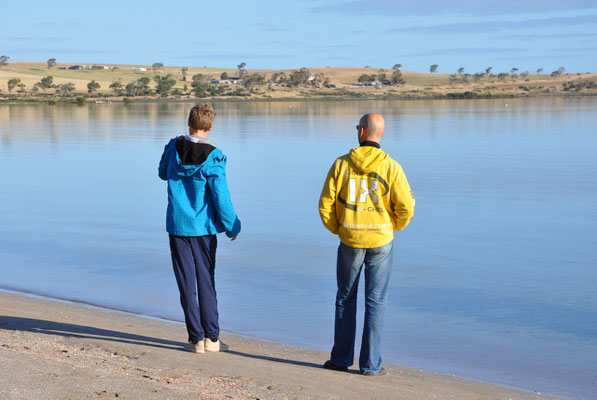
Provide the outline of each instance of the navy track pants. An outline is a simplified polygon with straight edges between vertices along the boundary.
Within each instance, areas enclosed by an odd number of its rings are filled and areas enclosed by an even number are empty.
[[[189,338],[189,342],[195,343],[202,340],[206,337],[214,341],[219,338],[219,330],[217,304],[215,285],[215,262],[217,243],[216,235],[209,235],[197,237],[185,237],[169,235],[173,268],[180,294],[180,299],[184,314]]]

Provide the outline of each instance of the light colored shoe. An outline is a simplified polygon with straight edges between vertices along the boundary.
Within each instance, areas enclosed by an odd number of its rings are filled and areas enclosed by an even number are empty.
[[[229,347],[229,346],[225,344],[219,340],[216,340],[215,342],[208,338],[205,338],[204,343],[205,341],[205,351],[212,352],[227,351]]]
[[[382,376],[387,374],[387,371],[384,369],[386,368],[381,367],[380,371],[376,372],[368,371],[363,373],[364,376]]]
[[[200,341],[196,343],[189,342],[184,346],[184,350],[189,352],[196,353],[205,353],[205,348],[204,341]]]

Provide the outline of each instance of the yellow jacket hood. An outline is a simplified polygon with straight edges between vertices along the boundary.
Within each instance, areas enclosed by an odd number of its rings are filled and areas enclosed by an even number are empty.
[[[385,152],[378,148],[370,146],[362,146],[355,148],[351,149],[349,156],[351,162],[356,170],[367,173],[375,170],[376,166],[385,161],[389,156]]]

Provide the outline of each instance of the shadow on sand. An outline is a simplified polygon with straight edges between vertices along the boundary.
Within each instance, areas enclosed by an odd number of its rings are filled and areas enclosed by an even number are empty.
[[[233,350],[227,350],[226,353],[227,353],[239,356],[251,358],[268,361],[288,364],[307,367],[321,369],[323,369],[323,363],[319,364],[309,362],[293,360],[262,355],[252,354],[242,352]],[[352,374],[356,374],[360,375],[359,370],[350,370],[346,373]],[[342,371],[337,373],[343,373]]]
[[[28,332],[76,338],[101,340],[153,347],[171,350],[182,350],[184,343],[169,340],[146,336],[87,326],[36,319],[0,315],[0,329]],[[312,368],[322,369],[322,364],[287,359],[257,354],[252,354],[234,350],[227,350],[226,353],[237,356],[288,364]],[[352,370],[348,373],[358,373],[358,370]]]
[[[183,343],[169,340],[140,335],[80,325],[43,320],[8,316],[0,316],[0,329],[12,330],[37,333],[67,337],[71,337],[89,339],[95,339],[154,347],[166,349],[172,349],[181,350]]]

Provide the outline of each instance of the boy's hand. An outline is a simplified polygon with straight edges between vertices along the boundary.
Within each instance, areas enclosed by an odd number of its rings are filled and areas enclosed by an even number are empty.
[[[232,236],[231,241],[234,241],[238,236],[239,235],[233,237]]]

